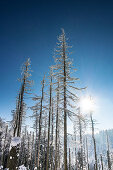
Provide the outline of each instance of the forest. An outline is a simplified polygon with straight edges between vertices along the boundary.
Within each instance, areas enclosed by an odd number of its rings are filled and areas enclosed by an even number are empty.
[[[113,170],[113,130],[99,131],[101,132],[96,133],[96,122],[93,116],[93,109],[94,108],[90,107],[93,100],[93,96],[88,96],[88,103],[85,103],[85,107],[89,109],[85,114],[82,111],[81,104],[81,94],[85,92],[88,87],[79,87],[79,79],[76,75],[80,71],[73,67],[73,61],[70,57],[72,52],[72,48],[68,43],[68,39],[65,33],[63,28],[61,34],[58,38],[56,48],[54,52],[54,63],[49,68],[49,73],[44,75],[41,84],[40,94],[35,94],[32,92],[34,81],[32,78],[32,70],[31,65],[32,61],[29,57],[22,66],[21,75],[20,80],[19,78],[20,87],[16,96],[15,103],[15,108],[12,108],[11,115],[12,113],[12,120],[9,122],[5,121],[0,117],[0,170],[15,170],[17,169],[22,170]],[[28,109],[31,113],[30,119],[33,124],[32,131],[27,127],[25,122],[27,115]],[[34,104],[31,107],[27,102],[27,98]],[[71,125],[73,128],[71,133],[67,132]]]

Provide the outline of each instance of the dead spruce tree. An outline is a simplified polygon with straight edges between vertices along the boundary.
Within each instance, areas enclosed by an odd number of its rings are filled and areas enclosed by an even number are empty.
[[[87,164],[87,170],[89,170],[89,157],[88,144],[88,139],[86,135],[86,152]],[[102,168],[102,170],[103,170],[103,169]]]
[[[4,133],[3,135],[3,133],[4,123],[2,119],[1,118],[0,116],[0,168],[2,166],[3,160],[2,162],[3,158],[3,150],[2,143]]]
[[[25,94],[30,94],[31,92],[31,88],[32,82],[30,78],[31,76],[30,61],[29,57],[26,62],[24,64],[22,68],[22,78],[20,79],[21,85],[19,92],[18,98],[17,99],[16,110],[14,114],[13,113],[13,118],[12,125],[13,123],[13,128],[14,134],[13,132],[13,137],[18,137],[18,142],[20,141],[21,131],[22,127],[23,119],[25,116],[25,107],[26,105],[24,101],[25,97]],[[20,147],[19,143],[17,144],[18,146],[12,146],[11,150],[10,151],[8,162],[8,166],[9,170],[16,169],[18,163],[18,159],[17,154],[19,152],[19,145]],[[13,139],[14,140],[16,139],[17,142],[17,138]],[[14,159],[9,159],[12,158]]]
[[[74,145],[75,143],[74,149],[75,163],[75,168],[76,170],[78,166],[77,155],[77,127],[75,122],[74,125]]]
[[[40,105],[40,110],[39,123],[39,131],[38,144],[38,163],[37,164],[39,170],[40,167],[40,163],[39,165],[40,161],[39,163],[40,159],[40,143],[41,137],[42,123],[42,119],[43,107],[44,93],[45,77],[45,75],[42,82],[42,91]]]
[[[92,112],[90,115],[91,122],[92,136],[93,143],[94,147],[94,150],[95,162],[94,166],[95,170],[98,170],[98,166],[97,157],[96,144],[95,136],[94,131],[94,121],[92,117]]]
[[[57,80],[56,94],[57,98],[56,105],[56,123],[55,136],[55,170],[57,170],[58,164],[58,140],[59,126],[59,104],[60,100],[59,91],[59,78],[57,78],[58,82]]]
[[[72,104],[71,103],[76,101],[78,99],[76,95],[76,94],[73,93],[72,90],[78,90],[78,88],[73,85],[74,81],[78,80],[78,78],[72,77],[71,78],[71,74],[72,70],[74,70],[72,66],[72,62],[69,58],[68,56],[69,54],[69,49],[70,47],[68,46],[64,30],[62,28],[62,34],[59,36],[58,41],[60,41],[56,44],[58,44],[57,49],[55,55],[55,59],[56,65],[54,66],[53,67],[56,72],[56,74],[59,74],[60,85],[59,86],[61,98],[61,102],[59,103],[63,106],[61,106],[63,115],[62,114],[63,119],[64,131],[64,169],[66,170],[68,169],[67,164],[67,117],[75,113],[68,108],[73,108]]]
[[[27,159],[27,146],[26,148],[27,140],[27,128],[25,125],[25,127],[21,134],[21,141],[19,153],[19,158],[18,165],[22,165],[22,164],[26,165]]]
[[[53,158],[54,152],[54,142],[53,144],[54,140],[54,116],[55,118],[54,113],[54,104],[55,100],[53,98],[53,94],[52,96],[52,106],[51,113],[52,111],[51,115],[52,113],[51,118],[51,134],[50,147],[50,159],[51,169],[55,168],[54,167],[54,156]]]
[[[21,82],[21,86],[19,92],[16,105],[16,110],[13,116],[14,116],[13,119],[13,123],[14,135],[12,136],[16,137],[14,136],[20,137],[21,133],[22,123],[25,111],[25,101],[24,103],[25,94],[30,94],[31,92],[32,80],[30,80],[31,75],[31,71],[30,64],[31,66],[30,58],[28,58],[26,62],[24,64],[22,68],[22,78],[18,80]]]
[[[33,98],[34,101],[38,101],[37,102],[35,105],[35,106],[32,107],[32,110],[35,111],[36,114],[32,116],[36,117],[35,118],[35,123],[36,137],[35,150],[36,148],[35,153],[35,167],[39,167],[37,168],[40,169],[40,146],[41,140],[42,124],[43,108],[44,108],[43,104],[44,100],[44,96],[45,92],[44,94],[45,80],[45,75],[41,83],[42,87],[41,88],[41,96],[37,96],[37,95],[34,97]],[[38,129],[38,133],[37,131]],[[38,149],[38,153],[37,151]]]
[[[103,162],[103,158],[101,153],[100,157],[101,161],[101,169],[104,170]]]
[[[35,154],[34,159],[35,157],[34,164],[35,168],[37,165],[37,160],[38,146],[38,137],[39,133],[38,135],[39,129],[38,130],[39,124],[39,115],[38,110],[40,110],[40,101],[39,103],[32,107],[31,108],[33,111],[33,116],[32,114],[31,118],[34,118],[33,128],[35,132],[35,139],[33,136],[34,139],[33,140],[35,144],[35,153],[34,156]],[[32,99],[35,100],[36,100],[37,97],[36,96]]]
[[[46,170],[48,170],[49,166],[48,168],[49,164],[49,158],[50,144],[50,129],[51,123],[52,109],[52,75],[53,77],[52,72],[52,67],[50,71],[50,77],[49,75],[50,80],[49,85],[50,83],[49,88],[49,113],[48,126],[48,140],[47,149],[47,153],[46,166]]]
[[[79,128],[78,126],[79,133],[80,147],[79,160],[79,164],[81,165],[79,165],[81,170],[83,170],[83,129],[82,125],[83,127],[82,122],[80,117],[78,117],[78,124]],[[80,114],[80,106],[78,109],[79,114],[78,112],[79,116],[80,116],[81,112]]]
[[[107,143],[107,158],[108,166],[108,170],[111,170],[111,164],[110,153],[109,140],[107,131],[106,129],[106,133]]]
[[[5,128],[4,140],[3,147],[3,152],[2,159],[2,163],[4,170],[6,168],[7,160],[7,151],[8,147],[7,149],[8,140],[7,142],[8,134],[8,124]]]
[[[33,131],[32,137],[31,150],[31,154],[30,158],[31,156],[30,161],[31,159],[30,164],[30,169],[33,170],[34,168],[34,154],[35,156],[34,151],[35,150],[34,147],[35,149],[34,144],[34,133]]]
[[[77,110],[77,115],[73,121],[74,125],[74,135],[75,151],[75,168],[77,169],[84,170],[82,169],[86,168],[86,162],[85,147],[85,139],[86,123],[86,118],[83,117],[85,117],[81,112],[81,110],[79,106],[76,110]]]
[[[71,170],[71,159],[70,148],[69,149],[69,170]]]

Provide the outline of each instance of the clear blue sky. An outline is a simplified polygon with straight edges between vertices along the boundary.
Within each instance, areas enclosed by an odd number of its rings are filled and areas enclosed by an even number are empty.
[[[60,28],[64,28],[66,33],[69,38],[69,43],[73,46],[71,58],[73,58],[75,67],[78,69],[76,76],[81,79],[81,86],[88,86],[87,93],[97,97],[98,112],[94,116],[100,124],[99,128],[113,128],[113,1],[95,0],[80,0],[78,1],[74,0],[70,1],[62,0],[18,0],[1,0],[0,3],[0,115],[6,119],[10,119],[11,110],[15,108],[15,100],[17,92],[19,88],[19,84],[17,80],[20,76],[20,67],[27,57],[31,58],[33,74],[32,78],[35,82],[36,91],[39,91],[39,84],[45,72],[48,72],[48,68],[53,62],[53,52],[56,45],[57,37],[61,32]]]

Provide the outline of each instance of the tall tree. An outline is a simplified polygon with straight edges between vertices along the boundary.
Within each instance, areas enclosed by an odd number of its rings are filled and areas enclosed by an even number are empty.
[[[92,117],[92,114],[90,114],[91,121],[92,133],[92,137],[94,148],[95,162],[94,167],[95,165],[95,170],[98,170],[98,166],[97,157],[96,144],[95,136],[94,131],[94,121]]]
[[[58,37],[58,41],[60,41],[56,44],[58,44],[55,55],[56,55],[55,59],[56,65],[54,66],[53,67],[56,72],[56,74],[59,74],[60,86],[59,85],[60,91],[60,95],[62,95],[62,98],[60,103],[62,108],[63,116],[64,134],[64,169],[67,170],[67,121],[68,115],[70,118],[70,115],[74,114],[71,110],[70,108],[73,108],[73,105],[71,103],[76,101],[78,99],[76,94],[73,93],[73,90],[78,90],[78,88],[73,85],[74,81],[78,80],[79,79],[71,76],[72,70],[74,70],[72,66],[72,61],[70,60],[68,55],[70,54],[69,50],[70,48],[67,43],[67,41],[65,33],[63,29],[62,30],[62,34]]]
[[[16,106],[16,110],[14,114],[13,115],[13,126],[14,132],[13,136],[16,137],[14,136],[20,137],[21,133],[22,123],[25,111],[25,104],[24,100],[25,94],[30,94],[31,90],[32,80],[30,80],[31,75],[31,71],[30,66],[31,65],[30,58],[28,58],[26,62],[24,64],[22,68],[22,77],[23,78],[19,79],[21,83],[21,85],[18,96]]]
[[[69,170],[71,170],[71,159],[70,148],[69,149]]]
[[[109,140],[107,131],[106,129],[107,142],[107,158],[108,166],[108,170],[111,170],[111,166],[110,153],[109,144]]]
[[[54,100],[52,96],[52,106],[51,113],[52,111],[51,115],[52,113],[51,118],[51,142],[50,149],[51,147],[50,154],[50,159],[51,169],[53,169],[53,164],[54,160],[53,156],[54,152],[53,153],[54,148],[53,144],[54,140]]]
[[[39,170],[40,166],[40,163],[39,165],[40,157],[40,147],[41,137],[42,125],[42,121],[43,107],[44,94],[45,80],[45,75],[41,83],[42,84],[41,93],[41,97],[37,97],[33,100],[39,100],[40,101],[38,107],[39,105],[39,127],[38,140],[38,153],[37,156],[38,154],[37,162],[37,166]]]
[[[36,104],[31,108],[33,111],[34,112],[32,117],[35,117],[35,122],[34,127],[36,134],[35,150],[35,168],[36,166],[39,170],[40,168],[40,159],[41,161],[40,157],[41,159],[40,154],[40,152],[42,148],[41,147],[41,143],[42,131],[43,121],[42,121],[45,115],[44,115],[46,106],[44,105],[45,91],[44,93],[45,83],[45,76],[44,76],[42,81],[41,82],[41,96],[39,96],[35,95],[33,98],[34,101],[36,101]]]
[[[26,62],[24,64],[22,68],[22,78],[20,79],[21,85],[19,92],[18,99],[17,97],[16,109],[15,113],[13,115],[13,119],[12,123],[13,129],[13,137],[18,137],[12,139],[12,144],[13,142],[13,141],[18,139],[17,145],[16,146],[12,146],[12,148],[11,148],[8,160],[8,168],[12,170],[13,169],[15,170],[18,164],[18,159],[17,155],[19,154],[20,141],[21,131],[22,127],[23,119],[25,116],[25,107],[26,105],[24,101],[25,95],[26,93],[29,94],[31,93],[31,90],[32,80],[30,79],[31,75],[30,62],[30,58],[28,58]],[[12,159],[9,158],[12,157]]]
[[[87,135],[86,138],[86,150],[87,162],[87,169],[89,170],[89,155],[88,148],[88,144]]]
[[[103,163],[103,158],[101,153],[100,157],[101,161],[101,169],[104,170]]]
[[[8,129],[8,125],[7,125],[5,130],[4,141],[3,147],[3,151],[2,162],[4,168],[6,163],[7,164],[6,152],[5,152],[7,149],[7,144],[6,146],[7,142],[7,137]]]
[[[51,123],[52,109],[52,68],[50,71],[50,81],[49,94],[49,114],[48,127],[48,138],[47,151],[47,159],[46,166],[46,170],[48,170],[49,166],[48,168],[49,162],[49,152],[50,146],[49,148],[50,144],[50,129]]]
[[[31,89],[32,81],[29,79],[31,75],[30,62],[30,58],[28,58],[24,65],[22,69],[24,70],[22,70],[23,72],[22,79],[20,80],[21,82],[21,86],[19,96],[20,96],[19,101],[20,99],[19,103],[20,101],[19,110],[18,123],[17,132],[17,136],[21,137],[20,136],[21,132],[22,122],[24,114],[24,106],[25,108],[24,97],[25,93],[29,94],[31,90],[30,87]]]
[[[58,78],[56,91],[57,95],[56,108],[56,126],[55,139],[55,170],[57,170],[58,164],[58,133],[59,129],[58,131],[59,127],[59,101],[60,103],[59,96],[59,80]]]
[[[83,170],[83,140],[82,137],[83,139],[82,128],[83,130],[81,119],[82,118],[78,117],[79,131],[80,145],[80,166],[81,170]],[[79,116],[81,114],[80,111],[80,107],[78,108]]]

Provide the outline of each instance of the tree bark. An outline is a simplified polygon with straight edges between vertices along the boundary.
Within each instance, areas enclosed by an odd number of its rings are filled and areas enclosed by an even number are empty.
[[[96,143],[94,133],[94,124],[92,116],[92,114],[90,114],[91,121],[92,127],[92,136],[94,147],[95,161],[95,170],[98,170],[97,159],[96,147]]]
[[[67,170],[68,169],[67,166],[67,110],[66,112],[67,108],[66,95],[66,60],[65,56],[66,58],[65,53],[65,41],[64,32],[63,34],[63,61],[64,59],[63,63],[64,61],[63,65],[64,64],[63,68],[64,78],[64,83],[63,81],[64,85],[63,83],[64,93],[64,169]]]
[[[57,94],[57,106],[56,119],[56,132],[55,145],[55,170],[57,170],[58,163],[57,165],[58,159],[58,126],[59,112],[59,79],[58,81]]]
[[[51,118],[51,113],[52,99],[52,74],[51,76],[50,88],[50,92],[49,105],[49,115],[48,128],[48,138],[47,151],[47,159],[46,166],[46,170],[48,170],[49,166],[48,168],[49,164],[49,152],[50,146],[49,148],[50,138],[50,132]]]
[[[37,164],[38,170],[40,169],[39,161],[40,153],[40,144],[41,134],[41,130],[42,126],[41,128],[42,120],[42,109],[43,105],[42,107],[43,103],[44,91],[44,85],[45,81],[44,78],[45,78],[44,76],[42,83],[42,92],[41,101],[40,110],[39,123],[39,132],[38,145],[38,160]]]

